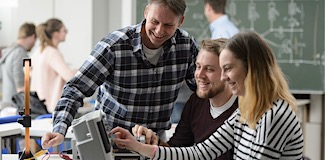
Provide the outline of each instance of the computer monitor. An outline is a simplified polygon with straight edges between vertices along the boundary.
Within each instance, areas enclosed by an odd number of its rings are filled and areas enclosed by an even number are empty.
[[[98,159],[107,160],[113,160],[112,152],[113,152],[111,143],[109,139],[104,125],[103,120],[105,118],[105,114],[101,110],[97,110],[86,114],[79,118],[74,120],[72,123],[72,130],[75,137],[74,138],[75,143],[78,153],[78,157],[82,160]]]

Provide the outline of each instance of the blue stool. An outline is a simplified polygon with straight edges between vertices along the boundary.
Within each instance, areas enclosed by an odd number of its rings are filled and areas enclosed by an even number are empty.
[[[38,119],[51,118],[52,118],[52,114],[43,114],[45,115],[41,115],[35,118],[37,120]]]
[[[17,122],[18,118],[22,118],[22,116],[18,115],[14,115],[12,116],[1,117],[0,120],[0,124],[10,123],[13,122]]]

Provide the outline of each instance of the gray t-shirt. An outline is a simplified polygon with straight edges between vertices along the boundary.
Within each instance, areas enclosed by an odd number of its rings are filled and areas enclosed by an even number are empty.
[[[3,55],[1,59],[0,60],[2,76],[2,101],[5,102],[11,102],[11,99],[13,95],[17,93],[17,88],[25,86],[24,85],[24,78],[23,63],[23,59],[28,58],[27,51],[22,47],[16,44],[12,46],[7,48],[3,51]]]

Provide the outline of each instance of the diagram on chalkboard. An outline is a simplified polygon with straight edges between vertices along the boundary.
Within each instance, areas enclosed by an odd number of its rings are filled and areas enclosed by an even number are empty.
[[[288,78],[290,87],[291,89],[299,92],[308,93],[315,91],[324,91],[324,69],[325,65],[324,52],[324,18],[324,1],[314,0],[228,0],[227,13],[232,21],[239,27],[241,31],[253,30],[261,34],[271,47],[277,58],[277,61]],[[312,81],[306,81],[306,77],[312,79]]]
[[[325,46],[324,39],[325,35],[324,4],[324,0],[227,0],[226,13],[230,19],[234,22],[241,31],[247,31],[252,30],[258,32],[267,42],[271,47],[276,56],[278,63],[289,81],[290,89],[295,92],[300,93],[325,93]],[[204,39],[211,38],[209,24],[204,14],[204,0],[185,0],[187,5],[184,22],[180,27],[187,31],[199,42]],[[136,0],[141,2],[142,5],[147,3],[147,0]],[[142,10],[140,15],[144,14]],[[141,9],[145,7],[141,6]]]
[[[202,39],[207,39],[211,37],[210,35],[209,24],[204,14],[204,4],[202,0],[187,0],[186,2],[187,8],[185,12],[185,19],[181,28],[187,31],[199,41],[204,40]]]
[[[312,41],[306,42],[306,38],[312,37],[313,41],[317,36],[317,32],[310,30],[310,27],[315,28],[317,24],[318,20],[313,17],[314,21],[305,25],[306,9],[314,4],[309,0],[308,0],[308,4],[301,1],[290,0],[290,1],[279,0],[277,1],[273,0],[269,1],[255,0],[234,0],[230,0],[229,3],[228,13],[231,18],[240,28],[240,30],[254,30],[261,34],[268,42],[272,47],[278,58],[279,63],[293,63],[297,66],[304,63],[309,64],[320,65],[322,50],[317,50],[317,41],[311,42]],[[321,16],[317,9],[317,1],[315,0],[314,7],[312,7],[315,16],[316,15]],[[248,10],[245,18],[243,13],[240,15],[232,9],[239,9],[242,11]],[[238,7],[244,8],[242,10]],[[240,5],[242,4],[248,4],[246,5]]]

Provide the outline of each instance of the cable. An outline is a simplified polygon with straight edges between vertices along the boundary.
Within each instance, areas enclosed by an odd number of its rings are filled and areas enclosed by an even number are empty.
[[[44,157],[48,156],[47,160],[48,158],[49,160],[50,154],[48,150],[40,150],[40,151],[36,153],[33,157],[25,159],[23,160],[32,160],[36,159],[36,158],[41,156],[44,155],[42,159],[44,159]]]
[[[67,160],[73,160],[66,154],[72,154],[72,149],[67,149],[69,150],[64,150],[59,153],[59,155],[62,159]]]

